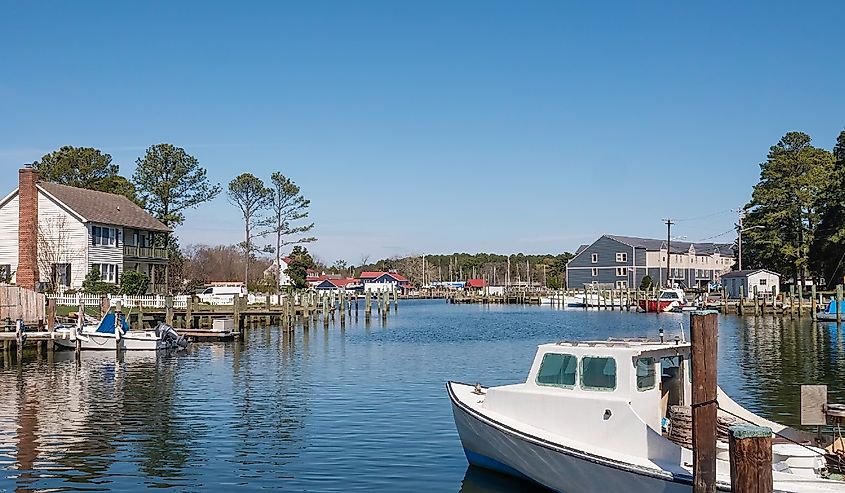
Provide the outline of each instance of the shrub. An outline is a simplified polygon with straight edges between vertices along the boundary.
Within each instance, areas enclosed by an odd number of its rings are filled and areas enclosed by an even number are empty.
[[[134,296],[140,296],[146,294],[150,281],[149,276],[140,272],[134,271],[124,271],[121,277],[120,294]]]

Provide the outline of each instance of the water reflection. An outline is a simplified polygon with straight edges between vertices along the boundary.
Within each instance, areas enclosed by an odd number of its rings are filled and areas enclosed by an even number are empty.
[[[564,339],[604,339],[608,337],[656,336],[660,327],[672,338],[688,315],[551,310],[546,307],[449,305],[434,301],[403,304],[385,320],[350,315],[327,327],[318,319],[302,319],[293,333],[257,326],[249,329],[247,341],[224,344],[197,344],[180,354],[126,354],[116,361],[113,352],[85,353],[78,366],[72,353],[56,353],[52,362],[29,353],[22,364],[12,363],[0,373],[0,490],[35,491],[71,489],[138,491],[159,488],[181,491],[281,490],[288,491],[372,491],[543,493],[540,487],[466,465],[443,384],[449,379],[496,385],[524,381],[537,344]],[[766,317],[720,317],[720,383],[732,397],[760,414],[793,424],[797,422],[800,383],[827,383],[833,400],[845,401],[845,346],[841,330],[834,324]]]
[[[551,493],[551,490],[527,481],[516,479],[506,475],[473,466],[469,466],[467,469],[459,491],[459,493],[498,493],[504,491],[517,491],[525,493]]]
[[[723,346],[720,356],[720,369],[735,366],[736,373],[725,377],[739,389],[737,397],[749,407],[786,424],[795,425],[800,424],[800,384],[827,384],[831,401],[845,402],[845,357],[843,353],[842,330],[833,323],[816,323],[806,318],[800,319],[773,317],[748,317],[736,319],[735,334],[727,324],[721,339]]]

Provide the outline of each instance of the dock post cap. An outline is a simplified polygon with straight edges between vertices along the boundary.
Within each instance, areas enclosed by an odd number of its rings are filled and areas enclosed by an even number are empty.
[[[716,314],[720,313],[716,310],[696,310],[691,312],[691,316],[703,316],[712,314]]]
[[[772,436],[772,429],[768,427],[752,425],[735,425],[730,427],[729,428],[729,432],[732,437],[737,440],[755,438],[768,438]]]

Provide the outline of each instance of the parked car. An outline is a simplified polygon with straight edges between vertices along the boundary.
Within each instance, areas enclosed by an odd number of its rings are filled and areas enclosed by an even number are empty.
[[[246,296],[248,292],[246,287],[242,285],[221,285],[217,286],[211,286],[207,288],[198,295],[199,300],[204,303],[216,305],[227,304],[232,304],[235,295]]]

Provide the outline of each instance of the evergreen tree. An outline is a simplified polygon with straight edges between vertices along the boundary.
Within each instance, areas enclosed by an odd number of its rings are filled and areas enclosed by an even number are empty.
[[[834,160],[831,152],[812,146],[810,136],[801,132],[788,132],[776,145],[771,147],[766,161],[760,164],[761,171],[759,183],[754,186],[751,200],[746,206],[747,216],[744,224],[746,231],[743,235],[743,263],[749,267],[765,267],[785,274],[789,272],[794,280],[804,280],[808,272],[809,247],[813,242],[819,222],[820,206],[830,184],[830,176],[834,168]],[[753,226],[762,227],[748,229]]]
[[[845,275],[845,129],[839,135],[833,150],[835,162],[834,168],[827,178],[831,182],[821,200],[821,217],[810,252],[811,262],[811,269],[814,274],[826,280],[828,287],[834,286],[842,282]]]
[[[307,287],[306,276],[307,278],[307,269],[314,268],[315,264],[312,256],[308,253],[307,249],[299,245],[295,245],[290,255],[291,262],[288,266],[287,272],[291,279],[291,283],[295,289],[303,289]]]
[[[32,167],[38,171],[41,178],[46,181],[76,187],[123,195],[138,203],[134,185],[124,177],[119,175],[119,166],[113,163],[110,155],[94,148],[84,147],[63,146],[59,149],[43,156],[40,161],[33,162]]]

